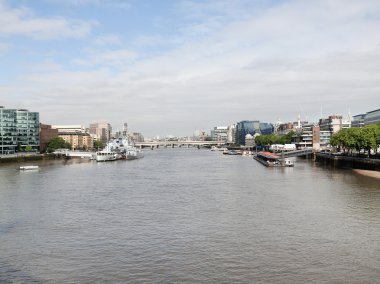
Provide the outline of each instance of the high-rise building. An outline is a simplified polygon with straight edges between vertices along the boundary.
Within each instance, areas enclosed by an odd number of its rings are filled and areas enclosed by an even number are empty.
[[[0,154],[11,154],[16,152],[16,150],[26,150],[30,147],[32,151],[38,151],[40,146],[39,129],[39,112],[30,112],[25,109],[5,109],[4,107],[0,107]]]
[[[108,123],[91,123],[89,129],[90,134],[94,137],[94,139],[101,141],[104,144],[108,143],[110,141],[111,137],[112,128],[110,124]]]

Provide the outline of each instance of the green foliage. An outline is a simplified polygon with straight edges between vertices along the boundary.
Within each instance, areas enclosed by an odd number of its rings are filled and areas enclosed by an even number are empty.
[[[98,140],[94,140],[93,145],[94,148],[96,149],[100,149],[104,147],[102,142]]]
[[[31,152],[32,150],[32,146],[28,145],[25,147],[25,151],[27,152]]]
[[[48,142],[47,146],[47,150],[48,152],[52,152],[57,149],[71,149],[71,144],[66,142],[65,141],[63,138],[59,137],[54,137]]]
[[[369,125],[362,128],[353,128],[345,129],[341,130],[335,134],[332,135],[330,142],[331,145],[343,149],[343,151],[350,150],[355,150],[359,151],[362,150],[366,150],[369,154],[372,149],[376,151],[380,144],[380,123],[372,125]]]
[[[294,131],[290,131],[288,134],[281,136],[273,134],[265,135],[260,135],[255,137],[255,143],[258,145],[262,146],[266,146],[274,144],[290,144],[292,140],[293,134],[294,136]]]

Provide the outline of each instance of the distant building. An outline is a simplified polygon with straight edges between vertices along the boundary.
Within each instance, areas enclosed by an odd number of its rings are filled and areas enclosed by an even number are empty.
[[[255,145],[255,140],[254,136],[250,135],[252,134],[247,134],[245,137],[245,146],[251,148],[253,148]]]
[[[358,127],[356,128],[364,127],[364,121],[366,114],[361,114],[353,116],[352,127]]]
[[[380,122],[380,109],[378,109],[373,111],[367,112],[364,118],[364,125],[368,125],[378,123]]]
[[[235,144],[236,142],[236,126],[237,125],[233,124],[229,126],[228,125],[227,134],[227,143],[231,144]]]
[[[38,151],[40,142],[39,129],[39,112],[30,112],[25,109],[7,109],[1,106],[0,107],[0,154],[10,154],[15,153],[18,149],[25,150],[28,146],[34,151]]]
[[[319,124],[321,131],[330,131],[332,135],[343,129],[349,128],[351,127],[351,123],[350,119],[343,119],[342,115],[332,115],[327,118],[321,119],[319,120]]]
[[[288,134],[288,133],[294,129],[294,124],[291,122],[287,122],[289,123],[280,123],[276,125],[275,133],[280,136]]]
[[[40,151],[41,153],[46,151],[47,145],[50,140],[55,137],[58,137],[58,129],[52,128],[52,126],[50,125],[40,123]]]
[[[134,132],[131,134],[130,135],[134,142],[144,142],[144,137],[141,133],[137,132]]]
[[[227,126],[215,126],[211,131],[211,140],[214,141],[227,142],[227,138],[228,128]]]
[[[89,132],[93,138],[100,141],[104,144],[108,143],[109,142],[111,138],[112,128],[110,124],[108,123],[92,123],[89,128]]]
[[[85,127],[81,125],[52,125],[51,128],[56,129],[59,131],[57,132],[62,132],[81,133],[85,133],[86,131]]]
[[[314,135],[319,135],[319,131],[312,130],[317,126],[313,124],[305,124],[307,125],[303,125],[301,131],[298,131],[293,137],[294,142],[296,145],[298,149],[308,148],[312,148],[313,146],[313,142],[317,142],[317,138],[312,139]],[[318,129],[319,130],[319,126]]]
[[[74,150],[89,150],[93,149],[93,139],[90,134],[86,133],[78,132],[60,132],[59,131],[58,136],[64,139],[65,141],[66,142],[71,144],[71,149]]]
[[[236,124],[236,143],[240,144],[241,145],[245,145],[245,138],[247,134],[249,134],[253,136],[255,136],[255,134],[260,134],[265,135],[272,134],[274,131],[274,126],[270,123],[260,123],[260,121],[241,121]]]

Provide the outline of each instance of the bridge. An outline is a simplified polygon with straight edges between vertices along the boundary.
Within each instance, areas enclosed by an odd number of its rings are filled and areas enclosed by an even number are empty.
[[[215,146],[220,146],[225,144],[225,142],[217,141],[154,141],[150,142],[136,142],[135,145],[137,147],[143,148],[147,147],[152,148],[166,147],[170,147],[174,148],[175,146],[180,147],[184,146],[185,147],[194,147]]]
[[[300,149],[302,150],[287,151],[276,153],[279,154],[284,155],[284,157],[298,157],[305,156],[305,157],[310,155],[311,156],[314,152],[314,150],[312,149]]]

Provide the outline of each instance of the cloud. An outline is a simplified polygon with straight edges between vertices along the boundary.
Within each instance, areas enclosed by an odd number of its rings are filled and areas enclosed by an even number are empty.
[[[5,52],[10,48],[10,45],[5,43],[1,43],[0,41],[0,55]]]
[[[96,22],[91,22],[79,20],[71,20],[63,17],[43,18],[35,16],[31,10],[24,7],[16,9],[11,9],[7,7],[0,1],[0,35],[4,36],[19,35],[27,36],[36,39],[56,39],[68,37],[75,38],[82,38],[90,34],[92,27]]]
[[[258,119],[263,121],[294,120],[299,113],[312,119],[317,118],[322,104],[326,114],[346,113],[349,107],[354,114],[369,111],[378,100],[380,68],[380,38],[378,34],[380,27],[380,4],[376,1],[318,1],[284,1],[279,4],[258,9],[249,16],[250,9],[240,18],[222,10],[231,7],[220,5],[213,12],[217,23],[206,30],[194,33],[183,28],[209,24],[206,14],[190,12],[190,16],[173,37],[162,35],[139,36],[132,46],[138,49],[123,48],[115,49],[104,46],[100,49],[87,49],[87,55],[74,61],[90,68],[88,72],[73,69],[53,70],[49,72],[36,71],[32,74],[27,74],[16,81],[23,82],[22,90],[16,83],[4,89],[7,94],[20,93],[26,94],[20,101],[29,103],[28,108],[41,111],[45,123],[85,123],[106,117],[115,127],[125,121],[146,135],[173,133],[177,135],[190,134],[196,127],[208,130],[217,125],[232,123],[244,119]],[[178,42],[157,54],[145,53],[138,47],[159,44],[165,46],[166,39]],[[229,19],[220,20],[219,15],[228,14]],[[208,9],[213,9],[211,3]]]
[[[99,0],[67,0],[63,1],[57,0],[45,0],[45,2],[52,3],[58,5],[73,6],[78,7],[82,6],[109,7],[117,9],[130,9],[131,5],[128,0],[109,0],[105,1]]]
[[[112,34],[108,34],[110,35],[105,35],[96,37],[93,41],[95,45],[100,46],[104,46],[121,45],[122,43],[122,41],[120,37],[116,35]]]

